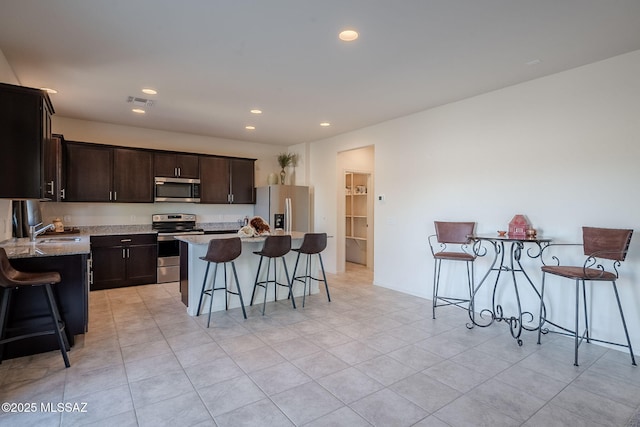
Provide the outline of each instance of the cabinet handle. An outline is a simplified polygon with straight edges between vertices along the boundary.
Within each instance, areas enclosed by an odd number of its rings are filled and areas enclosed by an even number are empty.
[[[179,166],[177,169],[178,173],[178,177],[182,176],[181,175],[181,169]]]
[[[232,194],[230,194],[230,200],[232,204],[234,201],[234,195]]]
[[[126,250],[127,256],[127,258],[130,258],[130,250],[128,247]]]
[[[54,189],[54,182],[53,180],[46,184],[49,186],[50,186],[50,190],[47,192],[53,196],[55,194]]]
[[[121,241],[120,239],[121,243],[130,242],[133,240],[131,239],[121,239]]]
[[[60,192],[61,199],[65,199],[66,197],[66,189],[61,189]]]
[[[122,258],[125,259],[126,257],[125,247],[124,249],[123,247],[122,252]]]
[[[112,191],[109,191],[109,201],[113,200],[112,199]]]
[[[178,173],[178,169],[176,166],[174,169],[174,176],[178,177],[179,176]]]
[[[114,201],[117,201],[117,191],[114,191]]]

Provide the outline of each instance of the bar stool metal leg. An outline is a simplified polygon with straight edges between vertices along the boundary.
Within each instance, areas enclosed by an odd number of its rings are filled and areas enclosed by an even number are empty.
[[[55,334],[60,347],[60,349],[66,368],[71,367],[67,353],[67,349],[69,349],[68,341],[65,333],[63,333],[64,329],[64,324],[61,320],[60,316],[50,284],[44,284],[44,292],[47,298],[47,302],[51,313]]]
[[[215,289],[215,285],[217,273],[218,263],[216,263],[214,267],[213,278],[211,289],[210,297],[209,310],[207,324],[207,328],[209,328],[210,324],[211,317],[212,311],[212,307],[213,297]]]
[[[11,289],[6,288],[4,289],[0,289],[0,292],[2,292],[2,299],[0,307],[0,342],[5,338],[6,332],[6,327],[8,320],[8,311]],[[0,343],[0,363],[2,363],[4,352],[4,344]]]
[[[245,309],[242,295],[239,282],[235,265],[235,264],[232,260],[231,264],[233,273],[234,276],[237,289],[237,294],[239,297],[243,314],[244,318],[247,319],[246,311]]]

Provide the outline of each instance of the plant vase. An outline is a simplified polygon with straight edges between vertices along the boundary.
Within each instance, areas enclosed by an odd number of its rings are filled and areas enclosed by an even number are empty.
[[[280,172],[280,184],[283,185],[285,184],[286,174],[286,172],[283,167]]]

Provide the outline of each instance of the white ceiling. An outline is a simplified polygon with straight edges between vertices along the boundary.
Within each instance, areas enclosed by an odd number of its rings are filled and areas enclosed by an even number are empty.
[[[273,144],[289,145],[328,137],[468,97],[640,49],[640,0],[183,0],[0,0],[0,49],[23,86],[52,87],[60,92],[51,96],[58,116]],[[135,115],[126,100],[129,95],[157,100],[145,115]],[[358,30],[361,37],[350,45],[337,39],[339,30],[349,27]],[[159,95],[147,96],[140,92],[142,87],[154,87]],[[260,117],[250,114],[252,107],[265,111]],[[321,121],[332,122],[329,128],[319,127]],[[256,131],[246,131],[246,124],[256,125]]]

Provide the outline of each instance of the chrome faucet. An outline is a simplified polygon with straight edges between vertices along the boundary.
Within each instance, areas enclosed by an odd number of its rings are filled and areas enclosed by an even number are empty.
[[[38,226],[42,224],[43,223],[39,223],[38,225],[32,226],[29,227],[29,232],[30,240],[31,242],[35,242],[38,235],[42,234],[48,230],[54,230],[55,228],[54,224],[49,224],[39,229],[35,228]]]

